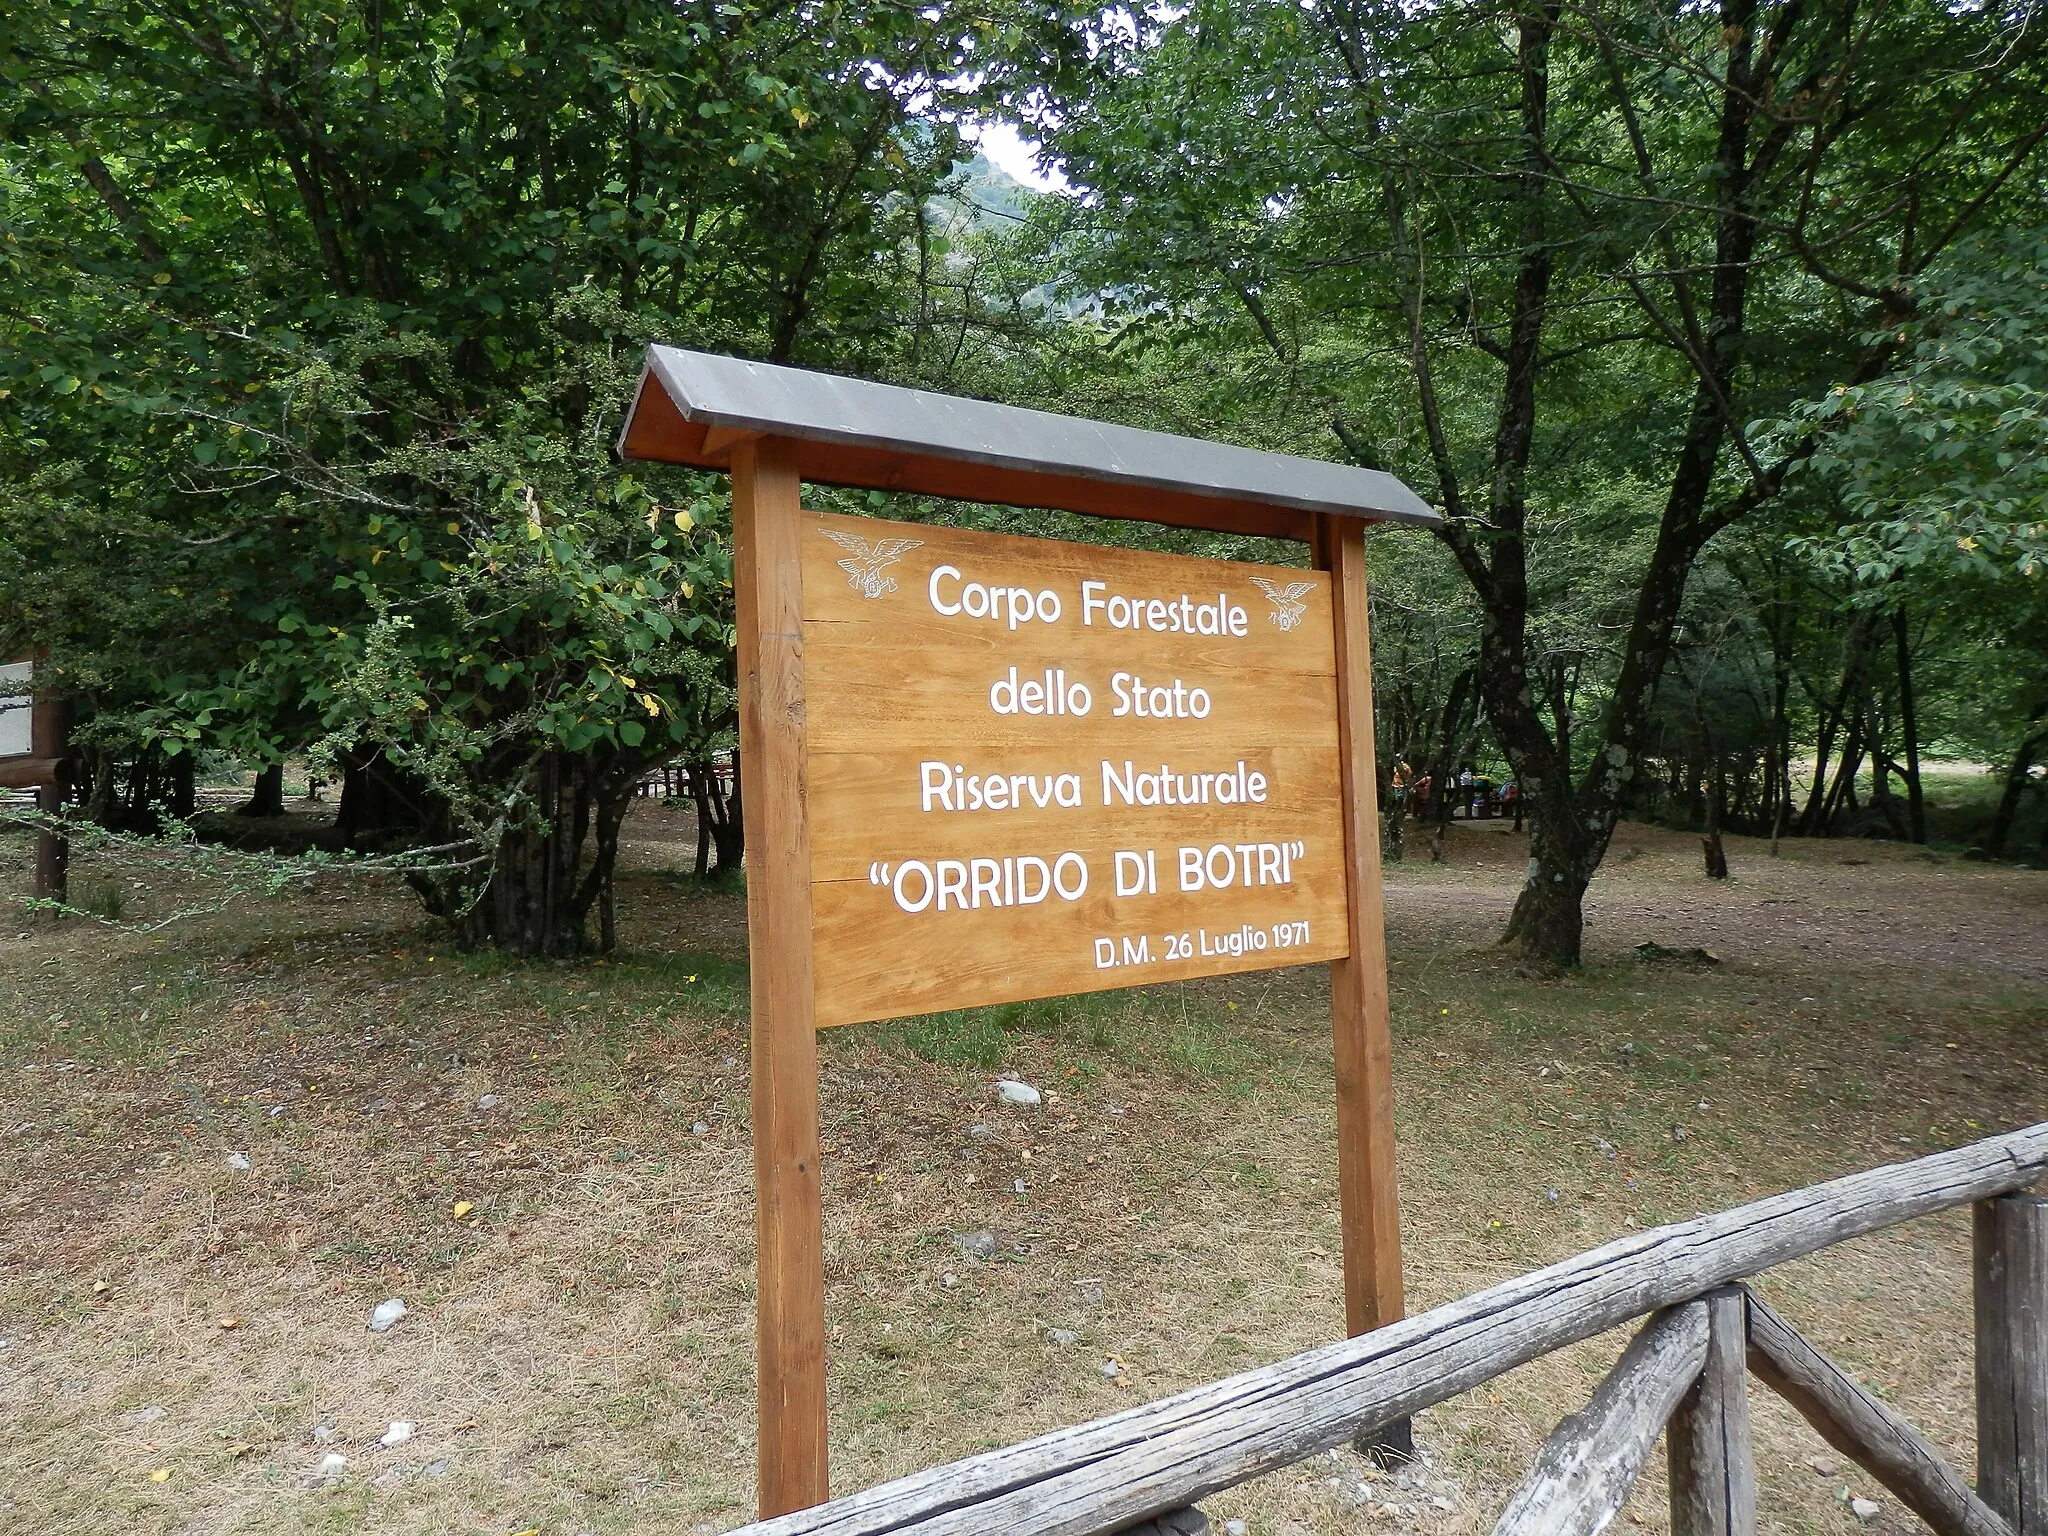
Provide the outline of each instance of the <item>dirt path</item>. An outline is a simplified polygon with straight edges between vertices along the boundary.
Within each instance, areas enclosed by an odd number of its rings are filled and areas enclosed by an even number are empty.
[[[1765,839],[1728,838],[1729,881],[1709,881],[1701,871],[1697,837],[1624,822],[1587,895],[1587,959],[1612,963],[1647,941],[1675,949],[1703,946],[1727,959],[1764,959],[1829,967],[1907,968],[2048,981],[2048,876],[1887,843],[1785,840],[1776,859]],[[1417,938],[1429,932],[1471,943],[1488,942],[1502,930],[1524,877],[1527,841],[1497,822],[1453,825],[1445,865],[1431,865],[1425,855],[1386,868],[1389,931]]]

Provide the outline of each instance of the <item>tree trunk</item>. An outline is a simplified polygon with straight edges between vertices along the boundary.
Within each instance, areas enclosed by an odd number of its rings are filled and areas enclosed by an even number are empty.
[[[1709,878],[1727,879],[1729,874],[1722,837],[1722,824],[1726,814],[1726,779],[1722,760],[1717,757],[1713,765],[1712,788],[1706,799],[1706,824],[1702,842],[1705,872]]]
[[[374,846],[393,839],[415,837],[434,821],[437,813],[430,794],[382,750],[365,748],[342,759],[343,782],[336,824],[337,833],[350,848]]]
[[[620,828],[632,801],[639,763],[606,763],[558,752],[545,755],[535,767],[531,800],[520,819],[505,827],[492,857],[488,882],[479,894],[472,885],[415,881],[430,908],[450,922],[458,941],[467,947],[493,947],[527,957],[571,956],[591,952],[587,921],[594,907],[600,919],[599,947],[610,950],[616,937],[613,884]],[[593,856],[586,867],[583,848],[595,832]]]
[[[696,805],[699,821],[699,848],[697,872],[700,877],[714,871],[708,866],[707,853],[716,849],[716,873],[725,874],[738,870],[743,858],[744,845],[738,755],[733,751],[731,787],[728,792],[712,758],[708,757],[686,764],[690,793]]]
[[[1583,934],[1583,897],[1588,881],[1551,865],[1548,876],[1533,873],[1518,896],[1500,943],[1516,943],[1530,956],[1560,967],[1574,967],[1580,962]]]
[[[1905,762],[1903,774],[1907,786],[1908,821],[1911,840],[1918,845],[1927,841],[1924,803],[1919,757],[1915,693],[1912,674],[1907,618],[1902,607],[1894,610],[1893,619]]]
[[[196,812],[196,759],[190,751],[183,751],[170,758],[166,766],[165,776],[167,780],[165,803],[171,815],[180,820],[189,820]]]
[[[2035,732],[2023,739],[2008,769],[2001,797],[1982,845],[1982,852],[1989,858],[2002,858],[2037,756],[2048,744],[2048,732]],[[2030,725],[2037,723],[2048,709],[2037,708],[2030,717]]]
[[[283,784],[283,764],[268,765],[259,771],[249,801],[237,809],[236,815],[253,818],[265,818],[280,817],[286,814]]]

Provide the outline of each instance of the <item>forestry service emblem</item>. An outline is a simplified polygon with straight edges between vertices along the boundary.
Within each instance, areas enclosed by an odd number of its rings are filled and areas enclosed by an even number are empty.
[[[921,545],[923,541],[903,538],[880,539],[872,543],[851,533],[834,529],[822,529],[824,535],[851,553],[852,557],[837,561],[838,567],[849,573],[849,584],[869,599],[878,599],[898,589],[897,582],[885,573],[887,567],[898,562],[904,553]]]
[[[1313,590],[1314,583],[1307,581],[1297,581],[1281,587],[1264,578],[1254,576],[1249,579],[1264,592],[1276,610],[1268,615],[1269,619],[1284,632],[1293,630],[1307,612],[1307,606],[1300,599]]]

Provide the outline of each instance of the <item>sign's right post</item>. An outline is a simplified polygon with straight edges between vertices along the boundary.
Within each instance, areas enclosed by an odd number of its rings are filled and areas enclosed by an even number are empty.
[[[1350,954],[1331,965],[1339,1169],[1347,1329],[1353,1336],[1402,1318],[1404,1307],[1393,1111],[1391,1043],[1378,811],[1364,526],[1358,519],[1318,516],[1314,551],[1317,567],[1331,574]],[[1405,1422],[1381,1430],[1376,1440],[1390,1451],[1407,1452],[1408,1428]]]

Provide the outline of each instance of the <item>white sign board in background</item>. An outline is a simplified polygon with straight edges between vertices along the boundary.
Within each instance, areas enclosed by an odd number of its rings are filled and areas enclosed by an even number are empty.
[[[33,750],[32,727],[32,663],[24,662],[0,665],[0,757],[29,755]]]

